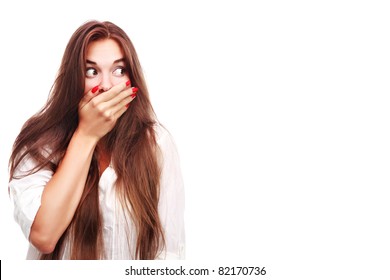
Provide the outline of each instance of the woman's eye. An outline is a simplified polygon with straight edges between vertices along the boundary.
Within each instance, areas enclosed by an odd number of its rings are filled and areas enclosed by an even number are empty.
[[[87,68],[86,72],[86,76],[89,77],[93,77],[97,75],[97,73],[96,69],[92,68]]]
[[[113,74],[116,76],[122,76],[124,75],[126,71],[124,67],[120,67],[116,69],[113,71]]]

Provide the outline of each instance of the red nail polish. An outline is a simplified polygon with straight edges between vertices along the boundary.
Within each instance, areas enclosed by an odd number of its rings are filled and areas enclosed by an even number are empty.
[[[132,93],[136,93],[139,89],[137,87],[133,87],[132,91],[134,92]]]
[[[130,81],[129,79],[126,83],[126,86],[129,86],[130,85]]]
[[[99,88],[99,86],[94,86],[96,87],[92,88],[91,92],[94,94],[95,92],[96,94],[96,92]]]
[[[130,104],[129,102],[127,105],[126,103],[126,108],[128,108]]]
[[[129,96],[133,98],[134,98],[138,95],[135,93],[134,93]]]

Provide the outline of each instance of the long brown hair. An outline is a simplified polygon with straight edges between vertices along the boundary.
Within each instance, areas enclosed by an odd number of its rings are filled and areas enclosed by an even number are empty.
[[[110,22],[89,21],[78,28],[72,36],[65,50],[61,65],[46,105],[35,115],[26,122],[15,141],[10,159],[10,179],[12,179],[16,168],[27,155],[38,163],[33,173],[47,166],[54,172],[64,155],[71,138],[78,125],[78,105],[83,96],[85,77],[86,49],[92,41],[104,39],[113,39],[120,45],[124,54],[126,66],[132,85],[138,87],[137,97],[117,122],[115,127],[102,140],[106,148],[111,155],[113,167],[117,175],[115,186],[116,193],[126,216],[131,218],[136,229],[137,239],[133,257],[137,259],[155,259],[164,245],[164,235],[158,212],[160,168],[159,163],[159,154],[154,127],[156,119],[149,97],[141,66],[132,42],[122,29]],[[70,243],[70,259],[104,259],[104,249],[102,239],[102,220],[99,209],[98,185],[99,177],[97,154],[95,149],[81,200],[70,225],[61,237],[52,253],[40,256],[44,259],[60,259],[67,239]]]

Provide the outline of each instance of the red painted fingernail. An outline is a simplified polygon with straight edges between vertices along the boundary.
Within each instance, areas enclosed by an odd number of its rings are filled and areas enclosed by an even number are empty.
[[[96,92],[99,88],[99,86],[94,86],[96,87],[92,88],[91,92],[94,94],[95,92],[96,94]]]
[[[132,87],[134,88],[132,89],[133,93],[137,93],[138,90],[140,90],[136,87]]]
[[[126,86],[129,86],[130,85],[130,81],[129,79],[126,83]]]
[[[135,93],[134,93],[129,96],[133,98],[134,98],[138,95]]]
[[[130,104],[129,102],[126,106],[126,108],[128,108]]]

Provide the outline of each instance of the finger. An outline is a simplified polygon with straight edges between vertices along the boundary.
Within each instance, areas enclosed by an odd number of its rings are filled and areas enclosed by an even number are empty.
[[[112,108],[112,111],[114,115],[117,115],[119,111],[120,113],[124,107],[126,111],[132,101],[136,98],[136,94],[135,93],[130,96],[124,99]]]
[[[130,96],[131,96],[136,93],[138,89],[136,88],[129,88],[124,90],[111,99],[105,102],[105,106],[109,107],[110,108],[114,107]]]
[[[117,120],[118,119],[127,111],[127,107],[125,106],[121,107],[114,115],[115,119]]]
[[[126,81],[128,82],[123,82],[118,84],[114,86],[109,90],[100,94],[97,98],[97,102],[106,102],[116,97],[118,94],[127,89],[130,89],[130,81]]]
[[[95,97],[97,96],[97,93],[99,89],[99,86],[96,86],[94,87],[84,95],[80,103],[80,108],[84,107],[87,104]]]

